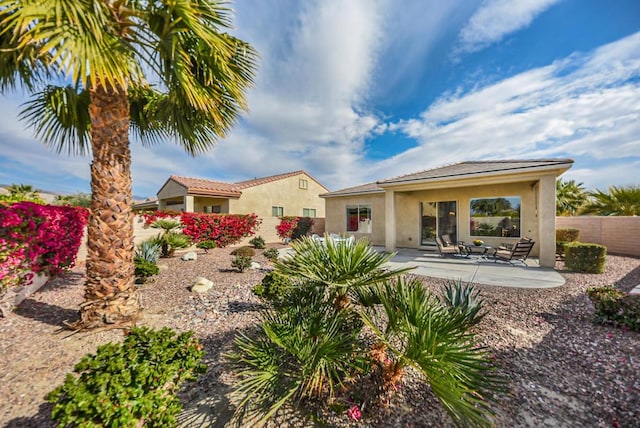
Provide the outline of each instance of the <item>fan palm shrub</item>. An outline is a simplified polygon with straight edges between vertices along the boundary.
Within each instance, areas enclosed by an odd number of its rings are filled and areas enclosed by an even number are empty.
[[[182,225],[180,221],[173,219],[165,218],[154,221],[151,225],[152,228],[162,229],[162,233],[155,238],[154,242],[160,244],[162,257],[171,257],[174,253],[175,249],[186,248],[191,244],[191,240],[188,236],[178,232]]]
[[[492,391],[499,390],[502,384],[495,373],[486,349],[476,346],[473,335],[468,331],[470,324],[468,312],[452,309],[427,291],[417,279],[406,280],[401,276],[407,269],[393,270],[384,267],[393,254],[378,254],[364,240],[351,244],[327,241],[325,245],[303,237],[292,245],[294,251],[292,255],[275,263],[276,272],[289,276],[292,284],[289,292],[262,313],[261,329],[253,334],[242,334],[237,337],[234,350],[228,356],[240,377],[234,392],[239,403],[237,416],[258,416],[264,422],[284,406],[312,397],[333,401],[337,388],[357,388],[361,380],[375,378],[379,393],[390,393],[401,380],[406,368],[410,366],[421,372],[434,393],[458,425],[490,425]],[[477,294],[466,293],[467,302],[473,298],[478,303]]]

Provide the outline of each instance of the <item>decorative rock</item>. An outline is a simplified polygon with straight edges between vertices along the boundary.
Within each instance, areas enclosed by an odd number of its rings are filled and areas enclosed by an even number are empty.
[[[250,269],[260,269],[261,267],[261,265],[259,263],[255,262],[251,262]]]
[[[629,294],[634,295],[640,295],[640,284],[639,284],[632,289]]]
[[[186,261],[190,261],[193,260],[193,261],[197,260],[197,253],[192,251],[186,253],[182,256],[182,260]]]
[[[195,293],[204,293],[210,290],[213,286],[213,282],[207,279],[202,277],[197,277],[196,280],[195,284],[191,287],[191,291]]]

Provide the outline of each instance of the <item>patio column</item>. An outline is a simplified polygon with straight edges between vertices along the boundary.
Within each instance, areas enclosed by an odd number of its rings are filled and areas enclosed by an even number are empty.
[[[556,200],[555,188],[556,177],[552,175],[541,177],[539,181],[538,202],[538,224],[539,250],[539,263],[541,267],[555,267],[555,230]]]
[[[190,195],[185,195],[184,198],[184,212],[195,212],[194,209],[194,197]]]
[[[395,192],[392,190],[385,190],[385,247],[386,251],[391,252],[395,251],[396,247],[396,224],[395,201]]]

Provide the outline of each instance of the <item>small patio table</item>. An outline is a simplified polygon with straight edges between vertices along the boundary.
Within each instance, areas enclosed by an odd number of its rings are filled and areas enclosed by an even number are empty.
[[[474,244],[469,244],[464,246],[468,257],[477,255],[479,260],[487,260],[487,254],[492,248],[491,246],[483,245],[478,246]]]

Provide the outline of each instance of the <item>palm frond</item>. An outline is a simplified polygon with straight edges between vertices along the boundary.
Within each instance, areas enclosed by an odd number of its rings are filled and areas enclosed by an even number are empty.
[[[90,128],[91,122],[89,112],[89,95],[87,91],[79,91],[70,86],[63,87],[53,86],[47,86],[43,91],[33,94],[32,98],[23,105],[18,118],[26,121],[28,126],[34,130],[36,137],[59,153],[66,149],[71,154],[78,154],[83,155],[90,150]]]
[[[387,329],[383,332],[379,327],[380,323],[375,318],[375,310],[365,308],[360,311],[364,322],[378,338],[396,356],[399,365],[412,365],[424,374],[431,389],[457,424],[461,426],[490,426],[491,422],[488,418],[492,413],[488,405],[493,399],[490,393],[501,390],[504,384],[503,380],[495,374],[495,368],[490,364],[486,349],[474,345],[473,335],[467,331],[468,323],[464,314],[449,310],[416,279],[406,280],[401,277],[394,281],[390,281],[378,288],[380,301],[387,319]]]
[[[392,258],[393,254],[378,253],[369,246],[369,242],[365,239],[360,239],[352,244],[345,242],[328,239],[321,243],[307,237],[304,237],[292,243],[293,256],[276,262],[275,267],[278,271],[295,278],[299,278],[305,281],[322,284],[326,286],[347,290],[353,287],[362,287],[380,282],[398,276],[412,268],[388,269],[383,266]]]
[[[257,65],[257,53],[249,44],[219,31],[230,26],[229,10],[219,1],[179,1],[175,2],[149,2],[141,6],[140,18],[148,25],[140,25],[131,29],[133,42],[142,60],[146,61],[148,66],[158,73],[167,92],[166,96],[147,107],[162,117],[170,133],[176,136],[187,152],[194,155],[202,152],[211,147],[220,137],[224,137],[242,111],[247,109],[245,93],[252,84]]]
[[[22,35],[27,29],[16,26],[15,10],[8,6],[3,8],[7,2],[0,2],[0,90],[15,88],[20,84],[30,91],[35,89],[38,84],[52,76],[54,72],[48,65],[51,56],[46,52],[43,53],[38,45],[30,44],[20,47],[19,43]]]
[[[86,87],[98,85],[108,85],[112,88],[125,87],[130,78],[138,78],[141,73],[134,59],[132,50],[122,32],[127,25],[126,18],[121,9],[122,3],[98,2],[87,0],[70,1],[66,0],[46,0],[32,1],[4,0],[0,5],[3,10],[3,26],[22,30],[14,33],[14,42],[19,51],[36,46],[38,57],[47,59],[47,67],[58,70],[79,86]],[[118,21],[124,18],[125,22]]]

